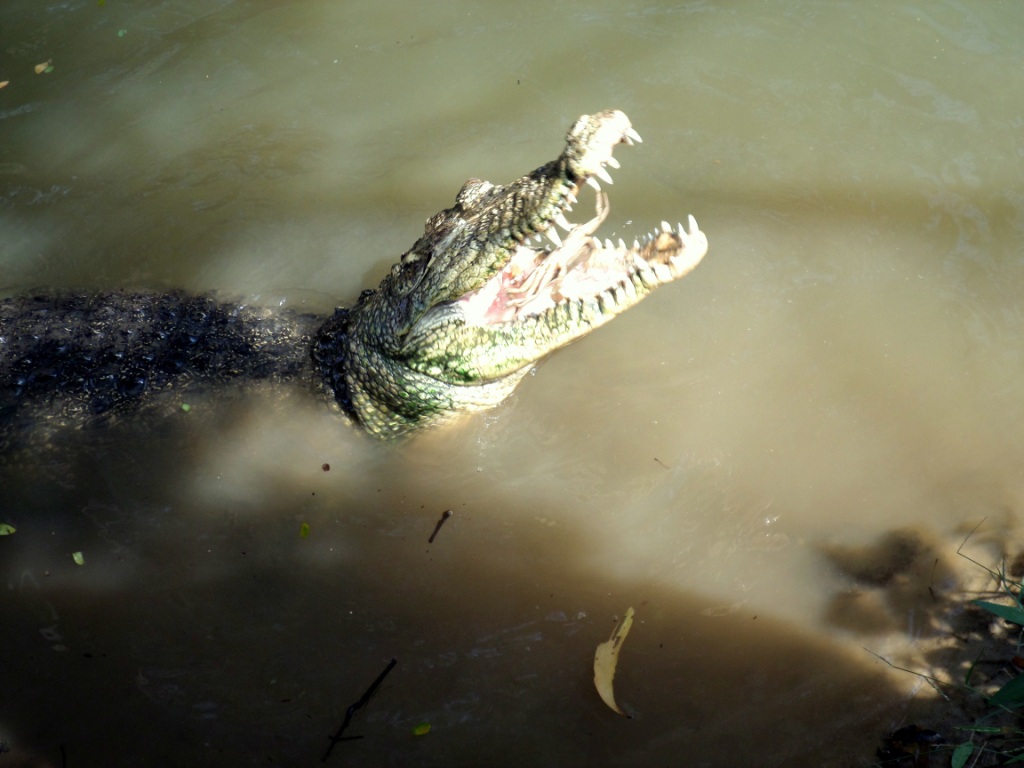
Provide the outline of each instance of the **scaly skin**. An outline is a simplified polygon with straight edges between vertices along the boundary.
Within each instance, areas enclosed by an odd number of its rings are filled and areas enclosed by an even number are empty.
[[[372,434],[394,437],[461,412],[493,407],[507,397],[532,365],[548,354],[599,327],[638,302],[661,284],[680,278],[694,268],[707,252],[707,239],[690,218],[690,232],[663,224],[661,229],[632,247],[599,242],[591,236],[607,213],[607,199],[599,192],[597,218],[583,225],[571,226],[565,218],[584,182],[599,188],[595,176],[609,180],[605,166],[619,167],[612,157],[613,146],[640,140],[623,112],[611,110],[580,118],[570,130],[562,156],[504,187],[473,179],[464,185],[453,207],[430,218],[421,237],[375,292],[367,292],[341,322],[348,336],[344,384],[334,387],[340,401]],[[569,231],[559,247],[529,247],[531,236],[546,232],[558,241],[556,223]],[[516,287],[531,281],[529,274],[539,274],[524,296]],[[519,309],[509,318],[509,304]],[[592,281],[581,284],[588,273]]]
[[[689,273],[707,252],[707,240],[691,217],[688,231],[665,224],[633,248],[592,237],[608,213],[607,197],[598,191],[596,217],[580,225],[566,219],[584,182],[600,189],[598,178],[610,182],[606,167],[618,168],[611,152],[616,145],[640,140],[622,111],[607,111],[580,118],[568,133],[565,149],[558,158],[504,187],[473,179],[464,185],[453,206],[428,220],[424,233],[375,291],[365,291],[354,308],[337,310],[331,318],[239,306],[184,294],[111,293],[24,297],[0,301],[0,448],[30,431],[38,420],[47,418],[49,426],[73,426],[105,413],[121,411],[156,392],[243,380],[291,381],[304,379],[319,386],[370,433],[386,439],[502,402],[540,358],[584,335],[640,301],[655,288]],[[530,244],[542,235],[552,241],[549,245]]]

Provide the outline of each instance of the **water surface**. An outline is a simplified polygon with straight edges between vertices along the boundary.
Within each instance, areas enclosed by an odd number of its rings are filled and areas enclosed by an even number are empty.
[[[396,447],[377,446],[301,392],[215,397],[182,414],[60,437],[52,451],[7,460],[0,470],[0,520],[19,529],[1,541],[0,731],[13,765],[308,765],[321,759],[333,732],[392,657],[397,663],[327,765],[871,765],[881,735],[935,715],[935,694],[864,650],[909,660],[943,629],[946,602],[975,572],[954,552],[978,524],[966,551],[989,565],[1019,551],[1024,453],[1020,288],[1024,274],[1023,10],[1014,2],[525,3],[510,5],[145,1],[126,3],[6,1],[3,12],[0,106],[0,284],[6,294],[44,287],[185,289],[324,312],[373,286],[471,176],[505,183],[554,157],[576,116],[608,107],[624,109],[646,141],[621,151],[604,234],[626,237],[693,212],[712,242],[708,258],[692,275],[540,366],[505,407]],[[621,658],[616,690],[633,719],[618,718],[599,701],[590,681],[593,651],[630,605],[637,619]],[[454,510],[433,544],[426,541],[443,510]]]

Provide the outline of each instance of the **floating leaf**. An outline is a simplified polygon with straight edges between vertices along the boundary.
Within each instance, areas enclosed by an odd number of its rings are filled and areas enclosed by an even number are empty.
[[[71,554],[74,562],[79,566],[84,565],[84,556],[81,551],[77,551]]]
[[[308,523],[304,522],[300,525],[300,530],[299,532],[300,538],[308,538],[310,531],[310,527]]]
[[[181,410],[186,413],[190,412],[191,408],[192,408],[190,404],[184,402],[181,406]]]
[[[416,736],[421,736],[425,735],[430,732],[431,728],[430,724],[426,722],[422,722],[413,728],[412,733]]]
[[[10,535],[16,532],[16,528],[9,524],[4,523],[0,523],[0,536]]]
[[[128,30],[122,28],[117,31],[117,35],[119,38],[123,38],[127,33]]]
[[[613,683],[619,652],[632,624],[634,614],[634,610],[631,606],[627,611],[622,621],[617,625],[608,641],[599,645],[596,651],[594,661],[594,682],[599,694],[608,707],[619,714],[625,714],[615,702],[613,687]]]
[[[52,71],[52,60],[48,60],[46,61],[35,65],[34,70],[37,75],[45,72]]]
[[[3,80],[5,81],[0,81],[0,89],[1,89],[9,85],[10,80]]]

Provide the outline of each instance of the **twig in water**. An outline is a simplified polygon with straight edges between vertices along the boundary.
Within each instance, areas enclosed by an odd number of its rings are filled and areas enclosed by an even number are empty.
[[[929,683],[938,694],[949,703],[950,697],[942,690],[942,686],[949,685],[952,687],[958,687],[974,691],[970,686],[958,686],[954,684],[946,683],[934,677],[898,665],[877,653],[867,648],[862,648],[866,651],[894,669],[914,675]]]
[[[336,733],[330,737],[330,743],[321,761],[326,762],[335,745],[340,741],[361,738],[361,736],[349,737],[343,737],[342,734],[349,725],[357,710],[365,706],[382,683],[387,675],[397,663],[396,659],[392,658],[383,671],[363,694],[361,698],[347,709],[344,719]]]
[[[427,542],[432,544],[434,540],[445,521],[452,516],[453,512],[452,510],[446,510],[441,516]]]

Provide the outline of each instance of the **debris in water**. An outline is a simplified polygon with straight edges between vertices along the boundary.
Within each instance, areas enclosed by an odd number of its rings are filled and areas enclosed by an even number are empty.
[[[6,523],[0,523],[0,536],[10,535],[15,533],[16,529],[14,526]]]
[[[40,74],[53,72],[52,60],[48,60],[46,61],[35,65],[34,70],[37,75]]]
[[[613,688],[613,683],[619,652],[633,622],[634,610],[631,606],[627,611],[622,621],[617,624],[609,640],[597,647],[594,659],[594,682],[600,696],[607,706],[620,715],[626,715],[616,703]]]
[[[436,525],[431,535],[428,540],[428,543],[432,543],[446,520],[450,518],[453,514],[453,510],[445,510]]]
[[[300,525],[300,530],[299,532],[300,538],[308,538],[310,531],[310,527],[308,523],[304,522]]]
[[[367,705],[374,694],[390,671],[396,666],[397,660],[393,657],[383,671],[363,694],[361,698],[347,709],[343,722],[335,734],[329,738],[331,742],[320,762],[326,762],[335,745],[340,741],[363,738],[360,736],[343,736],[344,731],[350,724],[353,717],[358,710]]]
[[[5,81],[0,81],[0,89],[1,89],[9,85],[10,80],[3,80]]]
[[[79,566],[84,565],[84,555],[82,551],[77,551],[71,554],[74,562]]]
[[[430,724],[426,722],[422,722],[415,727],[412,731],[413,735],[418,736],[425,735],[430,732],[431,728]]]

